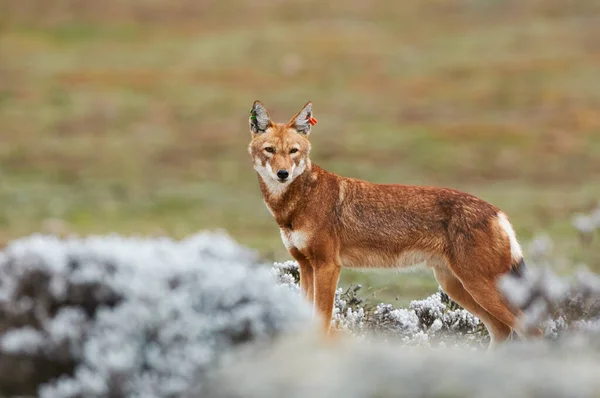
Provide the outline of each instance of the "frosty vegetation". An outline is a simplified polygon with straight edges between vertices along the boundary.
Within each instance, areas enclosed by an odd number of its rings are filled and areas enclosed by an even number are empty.
[[[441,290],[424,299],[412,301],[407,309],[387,304],[368,305],[359,285],[337,289],[332,326],[343,335],[338,344],[326,344],[317,336],[310,306],[300,297],[298,264],[291,261],[264,267],[253,253],[223,234],[202,233],[181,241],[164,238],[131,238],[112,236],[61,239],[36,235],[12,242],[0,255],[0,396],[24,395],[59,398],[76,397],[319,397],[342,396],[346,398],[378,397],[466,396],[587,397],[600,388],[600,361],[600,276],[581,269],[573,277],[561,278],[549,271],[552,262],[545,254],[553,243],[545,237],[534,240],[528,247],[529,271],[520,279],[504,278],[500,285],[513,305],[523,308],[523,325],[542,324],[546,337],[544,342],[513,341],[497,352],[485,354],[488,334],[479,320],[456,304]]]
[[[593,238],[594,234],[600,231],[600,201],[594,210],[589,213],[579,213],[575,214],[572,218],[572,223],[579,233],[581,239],[584,244],[589,244]]]
[[[361,286],[351,286],[347,288],[338,288],[336,292],[332,323],[333,328],[358,337],[365,337],[372,334],[385,338],[399,338],[406,345],[447,345],[450,341],[453,345],[470,346],[483,346],[488,344],[489,339],[485,328],[479,319],[456,304],[441,290],[425,299],[412,301],[407,309],[401,308],[394,308],[392,304],[381,303],[374,306],[365,305],[365,298],[360,296]],[[287,286],[293,291],[299,292],[299,275],[298,264],[292,260],[284,263],[274,263],[273,270],[278,282]]]
[[[258,266],[254,254],[222,234],[200,234],[181,241],[163,238],[147,239],[112,236],[62,240],[47,236],[35,236],[12,242],[0,255],[0,396],[28,394],[51,398],[72,397],[178,397],[193,384],[202,383],[204,372],[216,365],[225,351],[248,342],[265,342],[287,330],[300,331],[310,324],[310,310],[299,296],[276,284],[267,269]]]
[[[238,361],[216,373],[207,383],[203,392],[194,397],[213,398],[301,398],[305,397],[318,398],[342,397],[347,398],[480,398],[522,397],[527,398],[596,398],[600,389],[600,368],[598,339],[584,339],[568,338],[557,344],[513,343],[493,352],[444,347],[433,349],[405,345],[399,342],[382,342],[375,338],[358,342],[352,339],[342,339],[334,344],[326,344],[310,336],[295,336],[278,342],[267,349],[242,352]]]
[[[580,268],[572,277],[559,277],[552,272],[551,239],[541,235],[528,245],[529,269],[522,278],[504,277],[499,286],[513,304],[524,311],[520,321],[526,328],[537,324],[544,329],[544,340],[531,341],[515,339],[497,350],[488,353],[480,348],[487,343],[487,334],[476,318],[462,310],[441,291],[423,300],[412,301],[408,309],[396,309],[388,304],[366,307],[357,287],[337,289],[333,325],[351,337],[337,340],[334,344],[325,343],[311,335],[294,336],[277,342],[266,349],[256,350],[251,347],[237,352],[237,359],[212,374],[199,397],[222,398],[313,397],[372,398],[473,397],[597,398],[600,387],[600,276]],[[295,262],[275,264],[274,272],[280,281],[296,291],[297,271]],[[600,231],[600,224],[592,233]]]

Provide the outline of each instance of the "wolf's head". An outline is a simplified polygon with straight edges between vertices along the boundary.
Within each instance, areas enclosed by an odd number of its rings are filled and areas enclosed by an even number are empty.
[[[303,108],[286,123],[276,123],[271,120],[269,114],[260,101],[255,101],[250,111],[249,126],[252,137],[248,150],[254,161],[254,167],[271,192],[275,194],[283,192],[288,185],[310,167],[309,153],[311,148],[308,138],[312,127],[316,122],[312,114],[312,105],[309,101]]]

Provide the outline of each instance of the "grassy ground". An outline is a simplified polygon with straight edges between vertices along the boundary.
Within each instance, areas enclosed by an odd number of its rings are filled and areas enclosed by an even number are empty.
[[[279,232],[263,204],[247,152],[247,111],[254,99],[262,99],[276,120],[286,120],[310,98],[319,122],[312,134],[314,163],[341,174],[377,181],[449,186],[471,192],[507,210],[522,241],[543,230],[556,240],[555,253],[600,268],[590,249],[581,251],[569,219],[572,212],[589,210],[600,198],[600,7],[595,0],[526,2],[493,0],[406,2],[383,0],[371,2],[348,1],[334,6],[316,1],[264,2],[160,1],[53,2],[0,0],[0,242],[37,231],[92,233],[166,233],[180,237],[205,228],[224,228],[242,243],[258,248],[268,259],[289,259],[280,241]],[[342,283],[359,282],[377,289],[387,287],[381,298],[418,298],[434,290],[436,285],[428,273],[407,274],[344,271]]]

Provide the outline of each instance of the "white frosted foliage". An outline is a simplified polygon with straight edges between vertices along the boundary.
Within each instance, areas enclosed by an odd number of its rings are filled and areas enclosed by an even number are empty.
[[[176,396],[201,381],[204,374],[235,346],[250,342],[268,341],[274,336],[291,329],[299,330],[311,324],[310,309],[300,297],[277,283],[268,268],[259,264],[255,253],[239,245],[223,233],[201,233],[180,241],[164,238],[121,237],[116,235],[66,239],[37,235],[9,243],[0,258],[0,367],[18,361],[36,364],[28,386],[18,385],[18,373],[0,375],[0,390],[33,393],[37,383],[39,396],[48,397],[152,396],[161,397]],[[50,381],[44,372],[56,375]],[[46,372],[44,362],[54,369]]]

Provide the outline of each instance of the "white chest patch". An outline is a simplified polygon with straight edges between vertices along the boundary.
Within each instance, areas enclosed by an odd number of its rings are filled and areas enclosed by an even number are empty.
[[[280,229],[282,240],[286,249],[290,249],[295,247],[297,249],[301,250],[307,247],[309,236],[308,234],[302,231],[291,231],[283,229]]]

